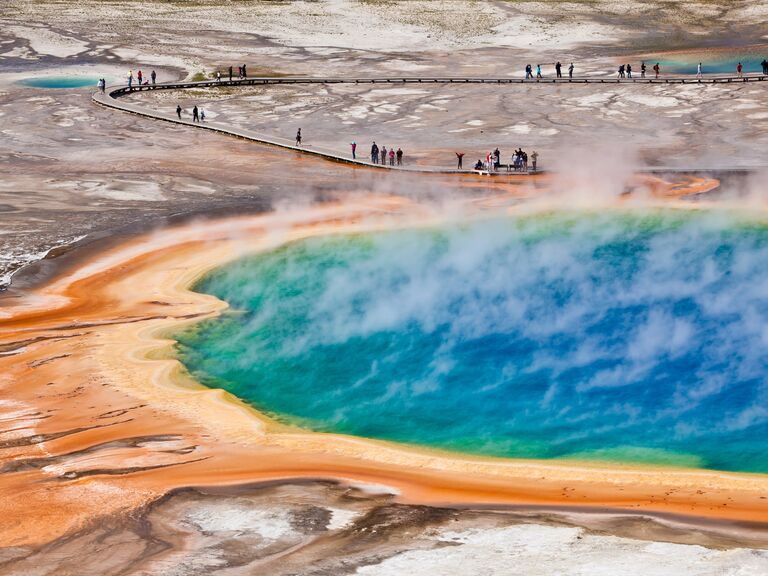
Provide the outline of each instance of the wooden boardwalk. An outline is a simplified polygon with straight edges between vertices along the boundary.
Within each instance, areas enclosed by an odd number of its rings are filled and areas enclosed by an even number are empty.
[[[274,146],[324,158],[328,160],[378,169],[432,173],[479,173],[471,169],[460,170],[436,167],[418,166],[393,166],[370,163],[368,149],[364,147],[356,160],[349,155],[341,155],[337,151],[308,146],[296,146],[294,141],[241,128],[236,128],[215,122],[194,122],[184,118],[180,119],[175,115],[152,110],[120,99],[123,95],[159,90],[236,87],[283,84],[421,84],[427,83],[442,84],[523,84],[529,86],[559,84],[617,84],[624,85],[647,84],[711,84],[757,82],[768,82],[768,76],[751,74],[742,76],[706,76],[701,79],[689,76],[653,77],[624,79],[620,78],[550,78],[536,79],[464,77],[460,78],[444,77],[376,77],[354,78],[278,77],[258,77],[228,80],[185,81],[132,86],[122,85],[108,87],[103,94],[100,90],[92,95],[93,101],[104,106],[155,119],[213,131],[263,144]],[[532,173],[498,171],[490,174],[523,177]]]

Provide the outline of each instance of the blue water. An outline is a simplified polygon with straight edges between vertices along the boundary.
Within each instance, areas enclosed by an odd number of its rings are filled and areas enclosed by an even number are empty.
[[[516,218],[446,228],[311,239],[229,265],[205,278],[196,288],[228,301],[233,310],[180,335],[180,355],[194,376],[209,386],[225,388],[276,418],[314,430],[339,432],[479,454],[509,457],[610,460],[768,473],[768,227],[739,216],[711,213],[629,212],[616,214],[562,213]]]
[[[74,75],[70,76],[46,76],[23,79],[18,83],[26,86],[38,88],[61,89],[67,89],[89,87],[96,89],[98,81],[100,77],[96,76],[85,76]]]

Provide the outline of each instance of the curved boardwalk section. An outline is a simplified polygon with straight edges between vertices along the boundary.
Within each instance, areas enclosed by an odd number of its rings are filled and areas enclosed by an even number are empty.
[[[480,84],[520,84],[529,86],[557,84],[619,84],[626,85],[649,84],[706,84],[768,82],[768,75],[745,75],[743,76],[712,76],[701,78],[679,76],[658,78],[653,77],[639,78],[546,78],[540,79],[457,77],[384,77],[350,78],[280,77],[258,77],[232,80],[188,81],[132,86],[121,85],[108,87],[104,92],[93,93],[93,100],[98,104],[155,119],[202,128],[268,145],[275,146],[325,158],[329,160],[373,168],[414,172],[443,173],[472,173],[477,171],[418,166],[391,166],[372,163],[363,159],[354,159],[331,150],[295,146],[291,141],[245,129],[237,128],[214,122],[195,122],[133,104],[119,99],[123,95],[146,91],[200,88],[213,88],[282,84]],[[491,173],[513,176],[524,176],[531,173],[507,172]]]

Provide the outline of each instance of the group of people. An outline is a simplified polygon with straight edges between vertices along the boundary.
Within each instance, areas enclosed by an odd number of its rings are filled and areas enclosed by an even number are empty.
[[[533,68],[531,64],[527,64],[525,70],[525,79],[534,79]],[[557,78],[562,78],[562,66],[561,62],[557,61],[554,65]],[[543,78],[541,68],[541,64],[536,64],[536,74],[535,78],[539,79]],[[571,62],[568,68],[568,72],[569,78],[573,78],[573,73],[575,69],[573,62]]]
[[[192,110],[192,122],[204,122],[206,117],[203,109],[195,105]],[[183,110],[180,105],[177,105],[176,111],[178,119],[181,120],[182,116]]]
[[[247,68],[245,64],[244,64],[237,67],[238,79],[243,79],[247,78]],[[230,82],[233,78],[233,67],[229,65],[228,72]],[[220,80],[220,74],[221,73],[217,72],[217,80]]]
[[[493,151],[487,153],[485,161],[479,158],[474,166],[474,170],[491,172],[497,171],[502,167],[501,160],[501,153],[498,147]],[[506,165],[507,171],[522,172],[528,172],[529,168],[529,155],[519,147],[513,154],[508,165]],[[534,150],[530,156],[532,172],[537,172],[538,153]],[[464,153],[456,152],[457,161],[457,167],[460,171],[462,168]]]
[[[397,148],[396,152],[393,146],[388,150],[383,144],[380,149],[374,140],[371,147],[371,163],[376,164],[387,165],[388,162],[390,166],[401,166],[403,163],[403,152],[401,148]],[[356,157],[356,142],[351,142],[352,152],[352,156],[354,160]]]
[[[106,79],[101,77],[98,81],[97,86],[99,90],[103,93],[105,92],[106,84]]]
[[[633,69],[631,64],[629,63],[627,64],[621,64],[618,69],[618,78],[633,78],[632,73]],[[643,61],[640,67],[640,78],[646,78],[647,67],[645,62]],[[660,63],[657,62],[652,68],[655,75],[655,79],[659,77],[661,72]]]
[[[137,71],[136,78],[137,83],[139,86],[144,85],[149,85],[150,81],[154,85],[156,82],[156,73],[153,69],[150,75],[150,80],[144,79],[141,69]],[[134,78],[133,70],[129,70],[127,74],[127,79],[128,87],[130,88],[133,86]]]

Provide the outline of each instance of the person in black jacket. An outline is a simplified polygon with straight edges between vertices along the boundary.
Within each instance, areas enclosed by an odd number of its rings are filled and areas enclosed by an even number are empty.
[[[376,164],[378,164],[379,156],[379,149],[377,145],[374,140],[371,149],[371,163]]]

